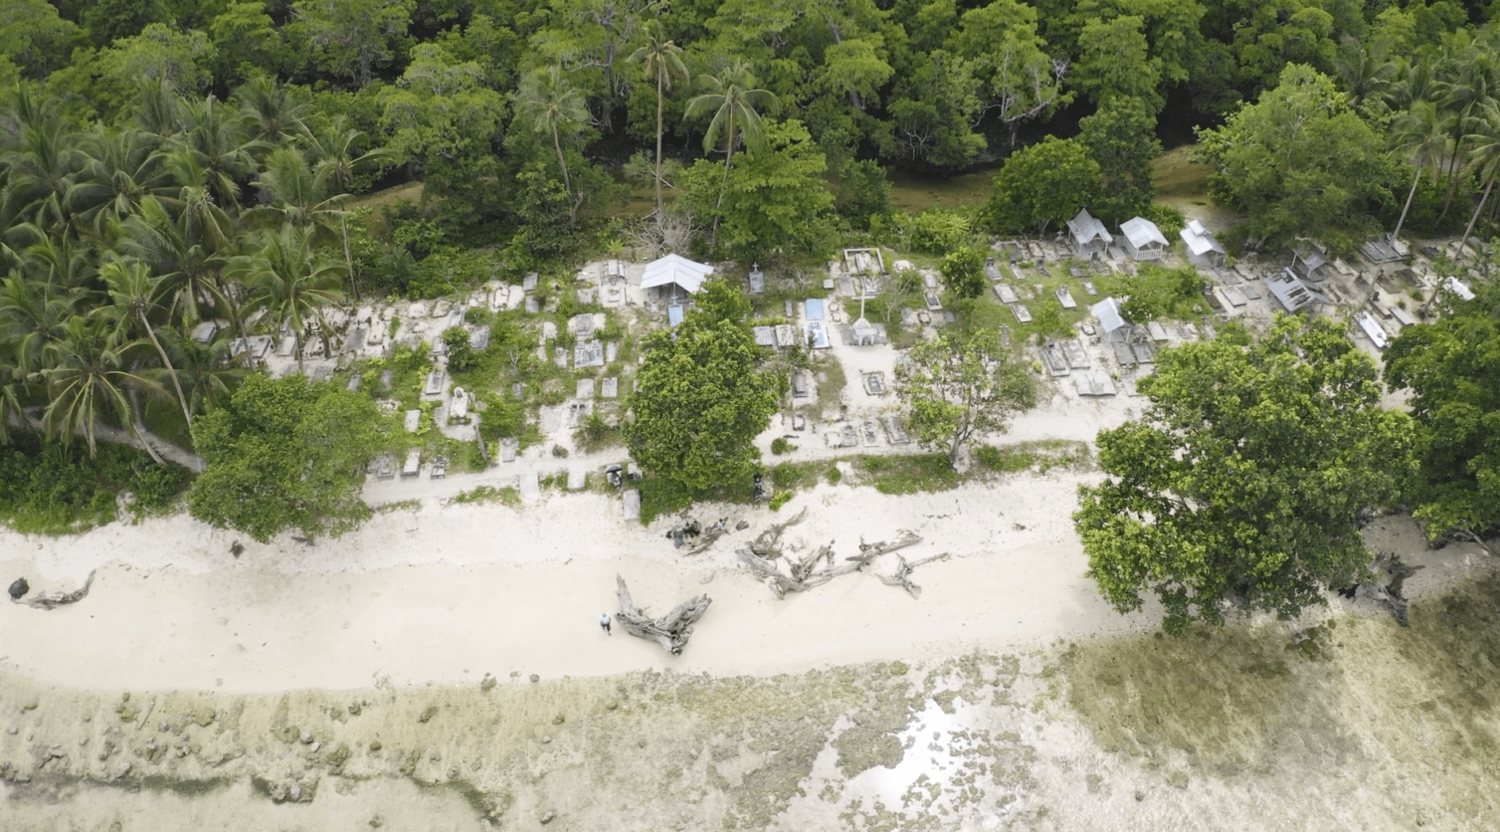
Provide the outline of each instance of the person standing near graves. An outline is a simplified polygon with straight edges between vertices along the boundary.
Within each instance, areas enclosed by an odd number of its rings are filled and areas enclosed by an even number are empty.
[[[608,635],[612,635],[611,628],[611,620],[608,613],[601,613],[599,620],[600,628]]]

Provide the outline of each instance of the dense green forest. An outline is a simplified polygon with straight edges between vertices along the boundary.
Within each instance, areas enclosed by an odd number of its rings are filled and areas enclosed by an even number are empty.
[[[96,452],[99,430],[133,431],[153,410],[180,413],[183,425],[226,405],[245,373],[230,358],[230,337],[260,330],[316,339],[319,309],[365,296],[439,297],[492,279],[555,271],[585,255],[689,249],[703,257],[816,260],[839,245],[872,240],[941,257],[970,249],[978,234],[1052,233],[1081,206],[1114,223],[1138,213],[1154,215],[1151,160],[1167,145],[1197,142],[1196,158],[1212,164],[1211,196],[1241,219],[1220,235],[1233,252],[1311,235],[1343,251],[1376,234],[1489,233],[1492,183],[1500,172],[1500,39],[1486,3],[1325,0],[993,0],[813,0],[662,3],[642,0],[57,0],[9,0],[0,35],[0,440],[39,435]],[[935,176],[997,168],[992,197],[972,210],[894,211],[889,171]],[[194,328],[211,319],[230,323],[221,337],[195,341]],[[360,198],[402,184],[410,200]]]

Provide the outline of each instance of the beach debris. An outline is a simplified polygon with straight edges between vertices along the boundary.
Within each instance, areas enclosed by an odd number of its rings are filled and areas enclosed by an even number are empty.
[[[87,596],[94,578],[95,572],[91,570],[83,584],[79,589],[67,593],[55,592],[51,593],[45,592],[39,593],[25,603],[34,608],[46,610],[51,610],[57,607],[72,604]],[[14,595],[15,586],[13,584],[11,588],[13,600],[19,602],[18,597]]]
[[[1378,572],[1383,572],[1391,578],[1390,582],[1383,586],[1377,581],[1369,584],[1358,584],[1353,594],[1363,598],[1368,598],[1383,603],[1389,607],[1401,627],[1408,627],[1408,601],[1404,596],[1403,584],[1405,579],[1412,576],[1425,566],[1409,566],[1404,563],[1399,555],[1387,552],[1377,555],[1373,565]]]
[[[29,592],[30,588],[29,584],[26,579],[22,577],[13,582],[8,589],[9,596],[14,601],[18,601]]]
[[[727,517],[720,519],[714,524],[705,529],[701,529],[694,544],[684,553],[689,556],[699,554],[707,550],[720,538],[727,534],[729,530]]]
[[[684,602],[662,617],[654,619],[648,617],[645,611],[635,606],[623,577],[617,574],[617,595],[620,611],[614,618],[629,634],[658,643],[671,654],[680,655],[693,631],[693,626],[705,613],[712,600],[706,595],[701,595]]]
[[[770,560],[780,556],[780,538],[786,529],[801,522],[806,514],[806,508],[804,508],[784,523],[774,524],[768,527],[757,536],[749,545],[749,550],[757,556]]]
[[[878,576],[883,583],[890,586],[901,586],[915,599],[920,599],[921,587],[913,583],[910,579],[911,572],[918,567],[929,563],[948,559],[952,554],[946,552],[941,554],[911,562],[906,561],[904,557],[899,554],[897,556],[899,564],[897,570],[890,576]]]
[[[844,563],[835,563],[832,541],[797,559],[787,556],[787,572],[782,571],[770,560],[781,555],[779,539],[785,528],[801,520],[804,513],[800,513],[785,524],[769,528],[745,549],[738,550],[737,554],[756,577],[762,580],[779,600],[788,593],[805,591],[822,585],[840,576],[861,571],[877,557],[921,542],[922,537],[905,529],[891,540],[867,544],[861,541],[858,555],[846,558]],[[899,568],[894,582],[882,580],[893,585],[907,586],[907,576],[913,566],[908,566],[903,573]],[[818,568],[820,563],[827,563],[822,569]],[[914,594],[921,593],[917,587]]]

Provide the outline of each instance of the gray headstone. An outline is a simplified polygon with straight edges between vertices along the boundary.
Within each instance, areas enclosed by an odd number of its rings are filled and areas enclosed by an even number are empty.
[[[518,453],[518,441],[516,438],[509,437],[500,439],[500,453],[502,462],[514,462]]]
[[[592,399],[595,394],[595,380],[591,378],[578,379],[576,383],[576,392],[575,397],[579,399]]]
[[[529,296],[525,298],[524,303],[525,312],[529,314],[538,314],[541,308],[537,299]]]
[[[519,489],[521,497],[526,500],[531,501],[539,499],[541,495],[537,473],[534,471],[526,471],[521,474],[519,480]]]
[[[618,393],[618,378],[614,377],[608,377],[601,380],[600,397],[607,399],[613,399],[617,397]]]
[[[413,409],[405,412],[404,419],[404,426],[406,431],[411,432],[415,432],[419,429],[421,411],[418,409]]]
[[[567,489],[571,491],[575,491],[583,489],[586,483],[586,471],[582,464],[575,464],[569,468],[567,482]]]
[[[641,505],[641,498],[639,489],[631,489],[624,492],[623,499],[623,518],[627,521],[640,521]]]

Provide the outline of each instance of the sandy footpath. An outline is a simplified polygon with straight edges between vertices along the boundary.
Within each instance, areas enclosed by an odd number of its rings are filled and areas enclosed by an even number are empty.
[[[213,531],[183,516],[106,527],[74,538],[46,540],[0,533],[0,577],[27,574],[37,589],[68,589],[93,569],[99,570],[90,596],[74,606],[48,612],[0,604],[0,668],[45,681],[95,688],[169,688],[261,692],[313,687],[353,688],[387,676],[395,684],[467,681],[484,674],[611,675],[650,667],[719,674],[793,672],[833,664],[993,649],[1151,626],[1148,618],[1118,616],[1099,599],[1067,516],[1079,479],[1071,473],[974,485],[943,493],[890,498],[869,488],[821,486],[773,514],[763,509],[726,508],[731,524],[741,515],[752,523],[702,555],[684,558],[654,529],[625,524],[615,498],[598,494],[554,495],[519,512],[500,506],[446,506],[383,514],[353,534],[308,545],[285,539],[264,547],[249,542],[238,560],[228,552],[234,536]],[[833,540],[839,557],[908,527],[927,538],[908,558],[951,551],[955,558],[919,568],[920,601],[866,573],[843,577],[812,592],[778,601],[734,560],[733,552],[768,523],[786,519],[805,505],[809,515],[786,534],[792,546],[811,547]],[[621,634],[606,638],[595,623],[601,611],[615,612],[615,574],[625,575],[637,603],[656,613],[701,592],[714,600],[684,656],[671,658],[654,645]],[[875,571],[892,572],[895,556],[886,556]],[[715,507],[703,507],[696,515],[709,520]]]

